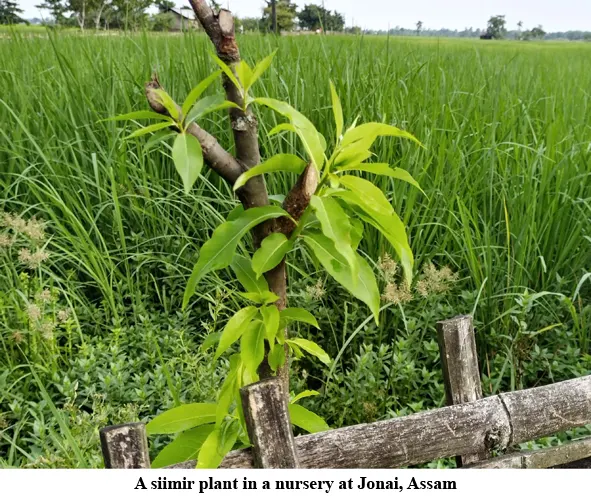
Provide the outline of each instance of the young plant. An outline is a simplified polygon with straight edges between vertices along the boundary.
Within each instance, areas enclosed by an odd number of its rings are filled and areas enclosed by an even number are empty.
[[[195,184],[205,162],[231,184],[242,204],[233,210],[202,247],[186,288],[183,307],[187,308],[202,278],[213,271],[230,268],[242,286],[245,305],[229,319],[217,342],[216,358],[230,350],[229,370],[215,404],[199,403],[182,405],[159,415],[147,425],[148,434],[178,434],[175,440],[159,453],[152,466],[159,467],[196,458],[198,468],[216,468],[232,448],[249,444],[239,393],[241,387],[273,375],[282,375],[287,389],[287,365],[291,357],[300,358],[307,354],[328,365],[331,360],[324,350],[311,340],[287,337],[288,325],[303,323],[319,328],[314,316],[303,308],[287,307],[286,255],[308,249],[320,266],[352,295],[367,305],[379,324],[380,295],[373,269],[357,250],[366,225],[374,227],[390,242],[400,260],[406,280],[410,285],[413,269],[413,256],[404,226],[383,192],[371,182],[356,175],[363,172],[386,176],[419,186],[409,173],[384,163],[371,163],[371,147],[379,136],[401,137],[419,143],[411,134],[390,125],[378,123],[354,124],[346,129],[340,100],[332,82],[331,89],[336,141],[332,152],[327,152],[327,142],[310,120],[287,103],[268,97],[253,97],[251,88],[271,65],[274,53],[253,68],[241,60],[235,43],[232,16],[225,9],[215,15],[203,0],[191,4],[218,52],[214,58],[220,69],[198,84],[179,108],[154,77],[145,88],[152,111],[133,112],[114,119],[159,119],[158,123],[147,126],[133,133],[130,138],[170,128],[175,136],[171,157],[188,193]],[[278,154],[260,163],[256,121],[252,106],[268,107],[288,120],[270,131],[270,135],[292,132],[297,134],[305,152],[303,159],[291,154]],[[237,153],[235,157],[222,148],[216,140],[198,125],[198,120],[208,113],[223,109],[229,109]],[[298,181],[286,195],[281,206],[270,203],[262,177],[281,171],[299,174]],[[295,402],[318,393],[307,391],[292,399],[289,408],[292,423],[309,432],[317,432],[328,428],[324,420]],[[243,237],[252,230],[255,248],[251,257],[237,254],[237,247]],[[227,95],[201,98],[202,94],[221,74]]]

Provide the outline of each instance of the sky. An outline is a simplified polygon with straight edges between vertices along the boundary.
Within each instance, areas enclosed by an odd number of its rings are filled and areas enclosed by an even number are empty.
[[[411,28],[421,19],[425,28],[438,29],[442,27],[459,30],[468,27],[485,29],[486,22],[491,15],[506,15],[507,29],[515,29],[518,22],[523,21],[525,29],[540,25],[547,31],[586,30],[591,31],[591,0],[393,0],[324,0],[325,8],[332,10],[336,10],[345,15],[347,26],[357,25],[365,29],[386,29],[398,26]],[[259,17],[265,0],[221,0],[222,5],[241,17]],[[35,6],[40,0],[16,0],[24,10],[26,18],[41,17],[41,13]],[[311,3],[321,4],[323,0],[295,0],[299,7]],[[175,0],[178,6],[189,6],[188,0],[183,1]]]

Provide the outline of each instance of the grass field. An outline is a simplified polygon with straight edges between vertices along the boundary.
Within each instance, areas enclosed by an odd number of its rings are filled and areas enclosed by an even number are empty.
[[[323,394],[307,404],[335,426],[383,418],[441,405],[444,397],[434,332],[436,320],[464,313],[474,313],[486,393],[515,389],[583,375],[590,371],[591,307],[591,73],[589,44],[496,42],[446,39],[355,37],[265,37],[252,35],[240,39],[243,57],[253,63],[278,48],[275,64],[254,92],[286,100],[309,117],[330,142],[334,142],[328,80],[334,80],[349,122],[381,120],[408,129],[427,147],[381,139],[376,150],[380,160],[410,171],[427,193],[390,180],[380,182],[407,224],[419,275],[429,261],[458,273],[457,283],[434,297],[416,299],[385,309],[379,329],[366,320],[370,314],[304,259],[290,263],[292,303],[314,309],[324,330],[315,336],[336,361],[328,370],[307,362],[295,365],[294,388],[322,389]],[[225,274],[208,276],[189,313],[180,312],[184,286],[201,244],[232,208],[229,189],[210,173],[185,197],[167,151],[141,138],[123,142],[131,127],[99,120],[146,107],[142,86],[155,68],[166,90],[180,102],[195,83],[213,71],[209,42],[201,35],[71,36],[28,37],[14,32],[0,40],[0,210],[46,221],[45,239],[34,235],[31,224],[15,244],[0,240],[0,464],[26,466],[99,466],[96,428],[110,422],[149,417],[181,400],[213,400],[227,363],[216,364],[198,347],[207,335],[218,330],[239,301],[227,292]],[[267,139],[265,133],[282,120],[263,109],[260,114],[262,157],[301,149],[294,137]],[[361,246],[374,265],[389,246],[370,232]],[[202,124],[227,145],[231,145],[228,124],[220,114]],[[26,257],[18,252],[35,241],[49,254]],[[267,180],[270,193],[280,192],[288,180],[278,175]],[[319,279],[326,294],[313,293]],[[36,260],[43,264],[29,271],[25,266]]]

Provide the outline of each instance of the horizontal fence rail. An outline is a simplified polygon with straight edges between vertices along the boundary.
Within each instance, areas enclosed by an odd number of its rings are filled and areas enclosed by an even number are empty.
[[[410,466],[455,455],[459,465],[471,468],[527,468],[568,467],[591,468],[591,437],[555,447],[533,451],[522,451],[491,458],[494,452],[504,452],[513,445],[591,424],[591,375],[545,386],[482,398],[472,318],[467,315],[438,323],[438,339],[442,361],[448,406],[399,418],[346,427],[293,438],[285,394],[279,378],[272,378],[255,383],[240,390],[248,432],[254,447],[230,452],[224,459],[220,468],[391,468]],[[150,466],[144,425],[139,423],[104,428],[100,433],[106,468],[145,468]],[[196,461],[188,461],[167,468],[195,468]]]
[[[418,464],[445,457],[466,455],[482,450],[504,450],[512,445],[532,440],[566,430],[591,424],[591,375],[533,389],[506,393],[463,404],[446,407],[399,418],[367,424],[362,424],[298,437],[294,440],[301,468],[392,468]],[[254,468],[254,463],[250,448],[229,453],[222,463],[221,468]]]
[[[585,459],[591,457],[591,437],[573,441],[569,443],[554,447],[532,451],[522,451],[497,457],[489,460],[473,464],[468,468],[507,468],[538,469],[554,467],[562,467],[583,468],[587,468],[591,467],[591,461]]]

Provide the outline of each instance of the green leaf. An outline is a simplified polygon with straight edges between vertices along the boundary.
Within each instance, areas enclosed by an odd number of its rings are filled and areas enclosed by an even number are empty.
[[[301,392],[292,399],[290,401],[291,404],[293,404],[299,401],[299,400],[307,397],[316,396],[320,395],[320,393],[316,391],[310,390],[306,390]]]
[[[146,429],[148,435],[159,434],[172,434],[181,432],[203,424],[211,423],[215,422],[216,416],[216,404],[210,403],[192,403],[179,406],[164,412],[160,414],[147,424]]]
[[[223,223],[215,230],[211,238],[202,246],[199,258],[196,264],[186,287],[183,304],[185,310],[199,282],[207,273],[227,267],[231,264],[238,244],[242,237],[254,227],[267,220],[284,216],[289,217],[288,213],[282,209],[275,206],[266,206],[247,209],[233,221]]]
[[[263,320],[265,327],[266,338],[268,341],[271,349],[274,347],[276,335],[279,329],[280,319],[280,314],[277,306],[273,305],[269,305],[261,308],[260,310]]]
[[[264,105],[274,110],[278,113],[288,118],[294,127],[312,161],[317,169],[321,170],[324,164],[325,140],[315,127],[310,120],[290,105],[284,102],[270,98],[257,98],[254,102]]]
[[[245,210],[243,204],[239,204],[231,210],[228,214],[226,219],[227,221],[231,221],[236,220],[237,217],[243,214]]]
[[[164,468],[175,464],[197,459],[200,450],[203,444],[214,428],[214,424],[206,424],[181,433],[169,444],[161,450],[151,464],[151,468]]]
[[[150,90],[157,96],[157,101],[164,106],[170,115],[171,118],[175,120],[175,121],[179,119],[179,111],[173,99],[162,89],[154,89]]]
[[[352,246],[356,251],[363,237],[364,225],[360,220],[356,219],[352,219],[351,221],[352,227],[351,234]]]
[[[235,255],[231,264],[230,265],[238,280],[247,292],[254,293],[261,295],[269,291],[268,283],[263,276],[257,276],[253,269],[253,266],[251,260],[240,255]]]
[[[233,344],[239,339],[248,328],[250,323],[259,310],[253,306],[248,306],[235,313],[226,325],[222,333],[218,347],[215,354],[215,358],[217,358],[222,354]]]
[[[290,307],[280,311],[280,316],[281,320],[288,323],[295,322],[300,322],[304,323],[309,324],[319,329],[320,328],[316,319],[310,312],[302,308]]]
[[[306,166],[306,162],[292,154],[279,154],[274,156],[262,163],[249,169],[240,176],[235,183],[233,189],[235,191],[246,184],[253,177],[273,172],[284,171],[300,174]]]
[[[296,345],[289,345],[289,347],[292,351],[294,354],[296,359],[300,359],[304,358],[304,355],[300,348]]]
[[[416,180],[412,176],[412,175],[405,170],[398,168],[392,169],[387,163],[365,163],[361,164],[341,167],[335,173],[351,170],[356,170],[386,176],[404,181],[416,187],[424,194],[424,192]]]
[[[259,366],[263,361],[265,352],[264,345],[266,332],[264,323],[259,320],[255,320],[250,325],[241,340],[241,357],[244,364],[251,374],[256,374]]]
[[[375,212],[387,215],[394,213],[394,210],[383,192],[379,188],[369,181],[352,175],[346,175],[339,178],[340,184],[349,189],[354,193],[358,194],[365,202],[366,206],[370,208]]]
[[[240,381],[240,387],[248,386],[248,385],[253,383],[259,381],[259,376],[255,373],[251,373],[249,369],[245,366],[243,362],[241,362],[242,374]]]
[[[189,124],[200,118],[216,111],[229,109],[230,108],[240,108],[236,103],[226,100],[223,94],[215,94],[217,95],[208,96],[198,101],[191,109],[188,113],[185,120],[185,124]]]
[[[352,227],[350,223],[349,217],[339,204],[338,202],[331,198],[323,198],[313,195],[310,202],[311,206],[320,222],[322,231],[325,236],[332,240],[335,245],[337,250],[343,255],[349,264],[354,282],[356,280],[358,272],[356,254],[352,246],[352,241],[351,237]]]
[[[274,373],[279,368],[285,363],[285,350],[283,344],[276,344],[270,351],[268,355],[268,361],[269,365]]]
[[[239,433],[239,421],[231,421],[228,426],[214,429],[209,435],[203,444],[198,455],[197,468],[202,469],[207,468],[214,469],[219,466],[228,452],[233,448]]]
[[[338,141],[342,134],[344,125],[343,112],[341,102],[334,85],[332,81],[330,81],[330,85],[332,101],[333,114],[334,114],[336,130],[336,137]]]
[[[236,87],[240,92],[243,97],[244,95],[244,91],[242,86],[234,74],[231,68],[218,57],[214,54],[212,54],[212,57],[216,63],[224,73]]]
[[[399,137],[409,139],[421,146],[423,145],[411,134],[394,126],[381,123],[370,122],[350,129],[344,134],[342,145],[345,146],[356,142],[360,142],[364,144],[368,150],[379,136],[384,136]]]
[[[278,50],[272,51],[272,53],[256,64],[251,76],[249,88],[257,81],[270,66]]]
[[[409,172],[403,169],[399,168],[394,168],[392,173],[388,174],[391,178],[399,179],[406,182],[416,187],[426,196],[426,194],[420,186],[419,184]]]
[[[235,398],[236,409],[235,410],[237,416],[240,422],[242,429],[241,438],[245,437],[247,438],[241,441],[245,444],[249,444],[249,440],[248,436],[247,429],[245,422],[244,414],[240,392],[240,389],[247,384],[244,378],[245,368],[242,362],[241,358],[239,354],[235,355],[239,360],[236,379]]]
[[[390,242],[399,258],[405,274],[405,278],[408,284],[412,284],[412,277],[414,265],[414,258],[408,240],[407,234],[403,223],[390,205],[388,213],[381,211],[375,211],[382,208],[383,202],[378,204],[361,189],[359,194],[358,192],[337,190],[330,193],[334,196],[338,197],[351,205],[359,217],[374,227]],[[363,185],[357,188],[363,189]]]
[[[185,100],[182,107],[182,113],[185,118],[192,107],[195,102],[212,83],[221,75],[222,71],[218,70],[207,77],[194,87],[189,94]]]
[[[212,347],[219,343],[221,336],[221,332],[215,332],[208,335],[203,342],[200,347],[201,351],[206,351]]]
[[[246,292],[248,293],[239,292],[238,294],[244,298],[250,301],[261,305],[274,303],[279,300],[278,296],[272,292],[266,291],[267,292],[256,293]]]
[[[294,242],[281,233],[272,233],[262,241],[260,248],[254,253],[252,261],[252,267],[257,277],[261,277],[262,274],[272,269],[278,265],[289,251],[293,248]]]
[[[236,73],[240,81],[245,92],[246,93],[250,87],[252,82],[253,72],[249,65],[247,64],[245,60],[241,60],[235,67]]]
[[[319,345],[312,341],[300,338],[294,338],[292,339],[288,339],[287,342],[290,346],[295,345],[302,349],[313,356],[317,357],[323,364],[329,365],[331,360],[329,356]]]
[[[353,169],[374,155],[371,151],[361,147],[358,142],[350,145],[339,151],[339,153],[333,163],[337,171],[342,171],[346,168]]]
[[[138,120],[149,119],[155,119],[169,121],[170,119],[168,116],[154,112],[150,111],[137,111],[115,116],[110,118],[104,119],[99,122],[110,121]]]
[[[225,379],[218,397],[216,412],[216,426],[220,426],[228,413],[230,407],[235,398],[237,389],[238,373],[240,369],[241,360],[240,355],[236,354],[230,358],[230,369]]]
[[[169,127],[173,125],[172,121],[168,120],[167,122],[163,122],[149,125],[133,132],[125,138],[127,140],[161,130]]]
[[[358,212],[360,217],[379,231],[390,243],[393,247],[402,265],[406,281],[408,285],[412,284],[414,264],[414,259],[412,251],[410,247],[404,225],[396,213],[387,217],[379,215],[364,215],[363,212]]]
[[[172,150],[172,156],[176,170],[181,177],[183,184],[185,194],[188,194],[196,181],[203,167],[203,155],[201,146],[198,140],[193,136],[186,133],[179,133],[175,139]]]
[[[297,132],[294,126],[290,123],[283,123],[274,127],[266,136],[271,137],[282,132],[288,132],[297,133]]]
[[[280,205],[283,205],[286,196],[282,194],[275,194],[273,195],[269,195],[269,200],[275,202],[276,202]]]
[[[361,256],[357,255],[359,273],[357,283],[352,277],[351,270],[346,260],[336,249],[333,242],[322,234],[316,231],[305,231],[302,235],[306,243],[323,266],[332,277],[344,287],[354,296],[365,303],[370,309],[375,318],[376,324],[379,324],[379,310],[380,296],[375,277],[371,268],[368,264]]]
[[[151,136],[145,144],[144,146],[145,152],[149,152],[152,149],[156,147],[160,143],[164,142],[169,139],[177,136],[177,132],[170,130],[160,130]]]
[[[316,433],[331,429],[321,417],[298,404],[292,404],[294,403],[288,405],[289,414],[290,414],[291,423],[310,433]]]

